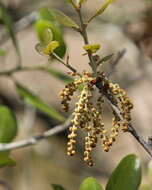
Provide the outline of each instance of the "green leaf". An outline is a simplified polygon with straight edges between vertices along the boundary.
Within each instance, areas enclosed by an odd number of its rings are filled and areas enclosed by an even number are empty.
[[[53,69],[47,69],[46,71],[50,74],[62,81],[66,83],[70,83],[73,82],[73,79],[70,77],[60,72]]]
[[[67,27],[70,27],[78,29],[79,27],[73,20],[61,12],[55,9],[50,9],[51,14],[52,14],[57,21],[61,24]]]
[[[25,101],[29,102],[30,104],[46,114],[51,117],[61,122],[64,122],[65,120],[65,118],[61,115],[52,107],[48,105],[38,97],[32,93],[24,87],[17,83],[16,82],[16,86],[19,94],[24,100]]]
[[[107,61],[112,58],[112,56],[115,54],[110,54],[110,55],[103,57],[98,63],[98,65],[102,64],[102,63]]]
[[[46,29],[50,29],[51,30],[53,35],[53,39],[54,41],[58,41],[60,45],[54,52],[60,57],[62,58],[65,54],[66,50],[66,46],[62,36],[63,36],[59,28],[52,23],[46,20],[40,20],[36,22],[34,26],[35,26],[35,29],[37,33],[39,40],[43,43],[45,43],[46,42],[44,38],[44,32]]]
[[[7,143],[12,141],[15,137],[17,133],[17,122],[16,118],[14,114],[8,107],[4,106],[0,106],[0,143]]]
[[[91,17],[88,21],[87,23],[91,22],[94,18],[102,14],[109,5],[113,2],[115,1],[113,0],[107,0],[105,4]]]
[[[53,15],[51,13],[49,9],[50,8],[44,7],[42,8],[40,8],[37,12],[38,16],[38,20],[45,20],[50,22],[57,27],[60,31],[61,33],[63,31],[63,27],[60,25],[59,24],[55,19]]]
[[[47,20],[51,22],[51,23],[55,23],[56,22],[54,18],[50,12],[48,8],[44,7],[42,8],[40,8],[37,13],[39,18],[39,19],[43,20]]]
[[[12,159],[8,157],[1,155],[0,156],[0,168],[6,166],[15,166],[16,164],[16,162]]]
[[[138,190],[139,186],[141,182],[141,165],[140,160],[135,156],[137,155],[131,154],[122,159],[118,166],[117,167],[113,172],[110,178],[109,179],[108,184],[107,182],[106,190]]]
[[[6,51],[1,49],[0,50],[0,56],[2,56],[6,54]]]
[[[89,51],[92,53],[96,53],[98,49],[99,51],[100,47],[100,44],[88,44],[83,46],[84,50]]]
[[[5,25],[7,29],[12,41],[18,55],[20,56],[19,50],[17,42],[14,31],[13,23],[11,18],[7,10],[3,4],[1,2],[0,4],[0,14],[1,18]]]
[[[103,189],[96,179],[91,177],[87,178],[82,182],[82,183],[80,187],[80,190],[103,190]]]
[[[44,50],[44,54],[49,55],[50,55],[54,52],[57,47],[59,47],[59,42],[55,41],[51,41],[46,47]]]
[[[56,184],[52,184],[53,189],[56,190],[64,190],[66,189],[61,186]]]

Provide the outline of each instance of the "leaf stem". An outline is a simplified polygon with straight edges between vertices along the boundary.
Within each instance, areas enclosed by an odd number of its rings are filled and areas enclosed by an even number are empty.
[[[51,54],[55,57],[53,58],[55,58],[61,63],[69,69],[74,73],[79,76],[81,77],[82,75],[78,72],[77,71],[75,68],[68,64],[62,59],[57,55],[54,53]]]

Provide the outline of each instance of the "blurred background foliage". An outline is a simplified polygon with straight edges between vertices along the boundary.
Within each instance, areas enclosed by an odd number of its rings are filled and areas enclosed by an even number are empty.
[[[70,5],[66,5],[66,0],[59,0],[55,1],[51,0],[0,0],[0,62],[1,66],[0,71],[8,71],[19,65],[31,67],[51,63],[48,67],[50,72],[46,73],[40,70],[15,72],[12,77],[5,75],[0,75],[0,100],[1,104],[9,107],[16,115],[18,122],[18,134],[15,140],[25,139],[33,135],[38,134],[53,127],[57,124],[65,119],[71,113],[63,115],[60,111],[60,101],[58,94],[65,84],[72,80],[66,74],[68,70],[62,65],[53,60],[47,61],[46,56],[40,56],[35,50],[35,46],[38,42],[38,38],[35,29],[41,24],[36,20],[49,17],[42,7],[52,7],[60,10],[78,22],[76,15]],[[94,20],[88,27],[88,33],[91,43],[101,43],[100,55],[103,57],[107,55],[113,54],[112,59],[104,64],[104,69],[113,81],[118,82],[127,92],[134,102],[133,119],[133,123],[140,135],[146,138],[152,134],[151,121],[152,97],[151,99],[152,88],[151,84],[152,78],[152,0],[116,0],[106,11],[103,15]],[[67,189],[77,190],[85,177],[94,176],[104,187],[115,166],[122,158],[128,154],[136,153],[142,162],[143,176],[143,184],[150,184],[140,187],[144,190],[150,190],[149,186],[151,186],[147,176],[147,166],[149,161],[149,157],[135,140],[128,134],[121,134],[109,153],[102,152],[100,145],[94,153],[95,166],[89,169],[80,158],[83,153],[83,143],[82,139],[83,133],[79,132],[77,149],[79,150],[75,157],[69,158],[66,153],[67,131],[62,133],[42,142],[31,148],[31,147],[12,151],[11,156],[17,163],[16,167],[8,168],[2,168],[0,172],[0,189],[4,189],[3,180],[8,182],[11,189],[24,189],[51,190],[51,184],[61,184]],[[67,28],[63,28],[52,20],[54,23],[53,29],[58,31],[54,39],[60,41],[62,45],[62,53],[60,50],[58,56],[64,57],[66,47],[70,57],[70,63],[80,71],[84,69],[89,70],[88,63],[88,59],[82,55],[84,52],[82,39],[77,33]],[[84,4],[83,13],[85,19],[89,18],[104,1],[100,0],[93,1],[89,0]],[[104,119],[105,125],[111,126],[111,115],[107,106],[105,108]],[[113,63],[118,53],[125,49],[126,52],[117,66],[113,69]],[[73,110],[75,99],[73,99],[70,112]],[[52,25],[46,21],[46,25],[52,29]],[[8,117],[12,120],[12,116],[9,112]],[[16,134],[14,123],[14,138]],[[16,80],[17,86],[12,82]],[[21,101],[20,97],[25,101]],[[41,41],[41,36],[38,34]]]

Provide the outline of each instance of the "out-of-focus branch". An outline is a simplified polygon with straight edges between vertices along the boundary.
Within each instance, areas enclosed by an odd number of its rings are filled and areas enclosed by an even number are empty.
[[[147,142],[141,137],[138,134],[136,130],[131,123],[128,128],[128,132],[134,136],[135,138],[141,145],[152,158],[152,148],[151,143]],[[119,107],[118,108],[109,96],[104,90],[104,86],[103,88],[101,81],[98,82],[97,80],[96,86],[102,94],[103,94],[110,105],[120,119],[120,120],[124,120],[123,116],[121,114]]]
[[[26,28],[35,22],[37,19],[38,18],[37,13],[38,12],[34,11],[29,14],[25,16],[19,20],[14,23],[14,31],[17,32],[18,32]],[[8,38],[9,38],[9,34],[8,33],[4,31],[0,36],[0,44],[1,44],[5,43]]]
[[[35,136],[30,138],[26,140],[19,141],[11,143],[4,144],[0,144],[0,152],[8,150],[10,150],[26,147],[30,146],[35,145],[42,140],[52,136],[61,132],[68,128],[71,123],[71,120],[72,116],[70,116],[64,124],[58,125],[55,127],[47,131],[46,131],[40,135]]]
[[[1,186],[5,189],[9,190],[13,190],[13,189],[7,182],[2,179],[0,179],[0,186]]]
[[[116,67],[117,65],[123,57],[125,55],[126,51],[126,49],[121,50],[123,51],[118,52],[118,54],[114,61],[111,62],[111,71],[109,72],[107,76],[108,76],[108,77],[116,71]]]

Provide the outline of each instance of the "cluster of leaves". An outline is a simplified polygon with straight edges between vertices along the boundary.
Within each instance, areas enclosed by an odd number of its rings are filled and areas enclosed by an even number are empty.
[[[139,187],[141,182],[141,165],[140,161],[135,154],[131,154],[122,159],[116,168],[113,172],[109,179],[105,188],[105,190],[138,190]],[[90,177],[86,179],[85,179],[80,186],[80,190],[104,190],[104,188],[99,184],[97,180],[91,177]],[[62,186],[58,185],[53,185],[54,190],[65,190]],[[144,190],[148,190],[150,189],[146,189]]]

